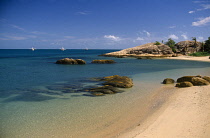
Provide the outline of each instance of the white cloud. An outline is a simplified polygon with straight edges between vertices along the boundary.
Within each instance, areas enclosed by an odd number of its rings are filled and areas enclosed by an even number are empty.
[[[137,37],[136,40],[137,40],[141,41],[145,39],[141,37]]]
[[[210,9],[210,4],[204,4],[200,5],[204,8],[202,9],[205,10]]]
[[[188,39],[187,35],[185,34],[180,35],[186,40]]]
[[[144,30],[143,33],[144,31],[149,38],[151,35],[148,31]]]
[[[64,36],[64,38],[69,39],[75,38],[72,36]]]
[[[104,38],[109,39],[115,41],[120,41],[121,39],[122,38],[112,35],[105,35]]]
[[[176,26],[171,26],[168,28],[172,28],[170,29],[175,28],[176,28]]]
[[[200,21],[194,22],[192,22],[192,26],[203,26],[210,22],[210,16],[205,18],[198,20]]]
[[[81,12],[77,12],[76,14],[81,15],[86,15],[90,14],[90,11],[79,11]]]
[[[204,38],[200,36],[199,38],[198,36],[198,41],[203,41],[204,39]]]
[[[38,34],[46,34],[48,33],[37,31],[34,31],[32,32],[29,33],[40,35]]]
[[[172,34],[168,36],[169,38],[177,40],[178,39],[179,39],[176,35]]]
[[[24,31],[26,30],[16,25],[10,24],[10,26],[16,29],[23,31]]]
[[[195,3],[206,3],[208,1],[192,1]]]
[[[193,13],[196,11],[189,11],[188,13],[192,14]]]
[[[27,37],[15,36],[6,36],[2,38],[0,38],[0,40],[23,40],[27,39]]]

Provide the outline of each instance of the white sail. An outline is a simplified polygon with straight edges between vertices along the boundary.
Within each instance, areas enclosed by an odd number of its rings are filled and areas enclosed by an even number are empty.
[[[61,49],[63,52],[65,50],[63,46]]]

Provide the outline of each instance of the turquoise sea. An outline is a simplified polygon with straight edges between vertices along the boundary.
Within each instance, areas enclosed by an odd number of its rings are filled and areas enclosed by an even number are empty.
[[[50,138],[107,137],[111,137],[115,136],[135,125],[136,120],[142,120],[144,113],[149,112],[148,105],[148,97],[156,90],[162,86],[163,79],[168,77],[176,79],[184,75],[210,75],[210,62],[183,61],[179,60],[158,59],[152,60],[140,60],[133,58],[118,58],[97,56],[106,53],[118,50],[84,50],[68,49],[64,51],[54,49],[50,50],[38,49],[34,51],[27,49],[14,49],[10,50],[2,49],[0,51],[0,138]],[[110,76],[111,75],[124,75],[132,78],[134,82],[134,87],[128,89],[124,89],[124,92],[111,95],[96,97],[85,91],[84,89],[89,87],[99,85],[90,78]],[[58,60],[67,57],[77,59],[82,59],[86,61],[87,65],[59,65],[54,63]],[[112,59],[116,61],[116,64],[90,64],[93,59]]]

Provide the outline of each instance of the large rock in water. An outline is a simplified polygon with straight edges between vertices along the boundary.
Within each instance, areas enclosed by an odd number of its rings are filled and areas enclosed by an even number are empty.
[[[113,76],[104,77],[102,80],[106,82],[102,83],[105,85],[109,85],[114,87],[125,88],[129,88],[133,86],[133,82],[132,79],[128,78],[130,77],[124,76],[115,75]]]
[[[186,40],[188,41],[184,41],[178,42],[175,46],[176,52],[181,54],[185,55],[193,53],[202,51],[202,43],[200,42],[196,42],[196,43],[195,45],[195,41],[190,41]]]
[[[65,59],[58,60],[57,59],[56,64],[85,64],[87,63],[83,60],[81,59],[77,59],[63,58]]]
[[[108,53],[103,55],[104,56],[116,56],[114,57],[121,56],[150,56],[154,57],[157,56],[155,57],[166,56],[172,56],[174,54],[172,50],[169,46],[165,45],[166,44],[155,45],[155,43],[149,43],[142,45],[131,48],[125,49],[120,51]]]

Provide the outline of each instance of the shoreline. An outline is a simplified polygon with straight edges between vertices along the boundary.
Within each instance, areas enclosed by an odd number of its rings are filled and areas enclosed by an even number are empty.
[[[180,56],[176,57],[168,57],[165,59],[169,59],[182,60],[188,60],[193,61],[206,62],[210,62],[209,56],[196,57],[194,56]]]
[[[157,137],[155,138],[178,137],[188,137],[205,138],[210,137],[210,104],[209,100],[210,96],[210,86],[194,86],[189,88],[177,88],[172,90],[173,92],[171,96],[169,96],[167,100],[162,104],[160,108],[148,117],[141,125],[134,128],[120,135],[119,138],[144,138],[142,137],[152,138]]]
[[[172,137],[176,138],[181,137],[186,137],[205,138],[210,137],[210,104],[209,100],[210,96],[210,85],[206,86],[196,86],[185,88],[179,88],[171,89],[171,93],[163,103],[161,103],[160,107],[149,116],[138,126],[119,135],[119,138],[155,138],[153,137],[160,138],[165,138]],[[181,56],[177,57],[167,57],[166,59],[182,60],[186,60],[204,62],[210,62],[209,56],[200,57],[186,56]],[[155,94],[161,98],[161,91]],[[165,90],[163,89],[162,93]]]

